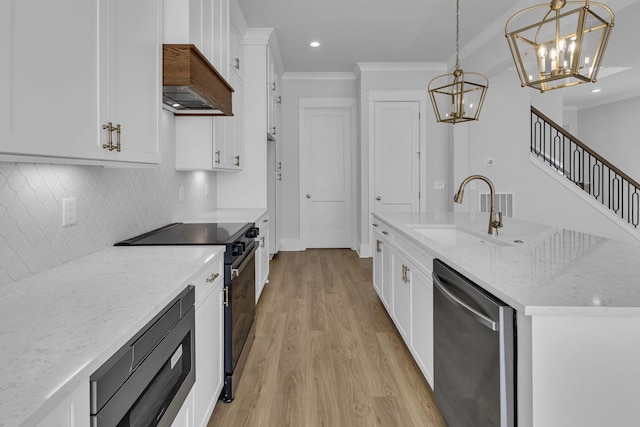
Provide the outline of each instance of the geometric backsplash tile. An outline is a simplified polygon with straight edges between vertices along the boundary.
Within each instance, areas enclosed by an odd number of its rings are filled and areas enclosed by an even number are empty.
[[[179,172],[175,170],[175,120],[173,115],[163,110],[160,138],[162,164],[151,168],[104,168],[97,166],[86,166],[0,162],[0,285],[11,283],[25,277],[108,247],[116,242],[167,224],[189,218],[216,208],[216,172]],[[62,228],[62,198],[75,197],[77,205],[77,224]],[[184,202],[178,202],[179,187],[184,187]],[[203,196],[208,185],[208,197]]]

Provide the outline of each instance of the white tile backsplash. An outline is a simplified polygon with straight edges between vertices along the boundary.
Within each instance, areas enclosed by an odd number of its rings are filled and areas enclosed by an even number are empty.
[[[110,246],[116,242],[167,224],[189,218],[216,208],[216,172],[176,172],[175,167],[175,117],[163,110],[160,143],[162,163],[154,168],[105,168],[94,166],[80,166],[0,162],[0,284],[6,284]],[[62,198],[75,197],[77,201],[77,224],[62,228]],[[184,187],[185,202],[177,201],[180,186]],[[205,183],[209,191],[208,197],[204,197]]]

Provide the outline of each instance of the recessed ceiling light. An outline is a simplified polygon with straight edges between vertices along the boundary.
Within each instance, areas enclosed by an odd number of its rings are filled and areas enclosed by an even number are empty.
[[[312,41],[310,44],[310,46],[315,48],[320,46],[320,43],[317,41]]]
[[[594,90],[593,88],[592,93],[597,93],[601,91],[601,89],[599,88],[595,89]]]

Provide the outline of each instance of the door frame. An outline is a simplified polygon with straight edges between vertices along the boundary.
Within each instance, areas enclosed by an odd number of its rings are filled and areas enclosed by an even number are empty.
[[[305,121],[307,113],[315,109],[351,109],[351,139],[350,143],[351,163],[351,170],[349,174],[349,181],[350,187],[349,192],[351,197],[350,210],[350,235],[348,236],[350,248],[355,250],[356,233],[357,197],[357,190],[356,186],[357,180],[357,139],[357,97],[299,97],[299,155],[298,162],[301,169],[304,164],[303,160],[309,156],[308,145],[303,140],[306,134]],[[308,226],[308,220],[305,209],[305,198],[307,193],[308,181],[307,176],[299,169],[300,182],[299,191],[300,238],[302,250],[306,250],[308,246],[308,238],[307,234]]]
[[[427,211],[426,194],[425,188],[426,182],[427,150],[426,151],[427,120],[427,92],[423,89],[408,89],[406,90],[369,90],[368,93],[368,168],[368,186],[367,190],[368,196],[366,207],[367,211],[366,216],[367,220],[368,238],[369,243],[373,241],[373,231],[370,225],[372,221],[371,213],[374,205],[375,161],[375,102],[419,102],[419,149],[421,154],[419,162],[419,179],[421,196],[419,203],[419,211],[423,212]],[[361,249],[361,256],[371,256],[371,244]]]

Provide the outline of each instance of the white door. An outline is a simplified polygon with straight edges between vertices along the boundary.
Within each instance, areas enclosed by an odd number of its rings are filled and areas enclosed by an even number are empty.
[[[408,101],[404,102],[375,102],[374,157],[374,211],[407,212],[418,212],[420,194],[419,175],[420,154],[419,143],[419,121],[420,107],[418,101]]]
[[[336,248],[351,247],[352,173],[351,151],[353,144],[353,108],[307,108],[301,109],[301,135],[300,152],[301,158],[300,167],[301,189],[301,236],[307,247],[314,248]]]

